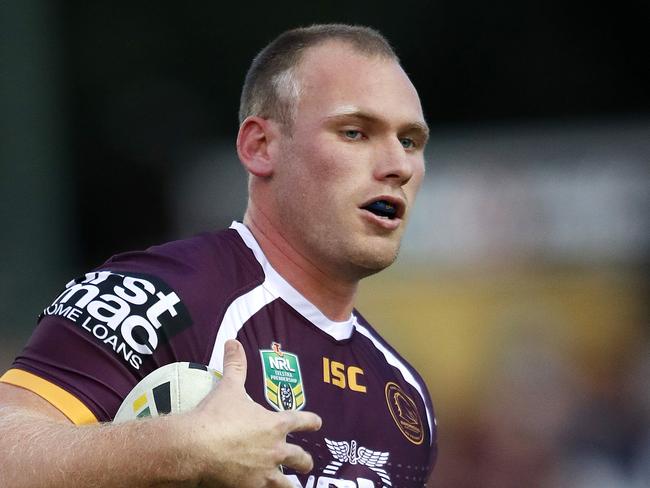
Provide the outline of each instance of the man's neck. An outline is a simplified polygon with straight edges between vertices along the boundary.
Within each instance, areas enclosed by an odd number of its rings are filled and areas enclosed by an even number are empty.
[[[343,321],[348,320],[352,311],[357,289],[358,282],[350,283],[332,276],[317,266],[288,242],[262,212],[255,211],[249,207],[244,218],[244,223],[252,233],[267,258],[275,270],[300,293],[320,310],[325,316],[334,321]]]

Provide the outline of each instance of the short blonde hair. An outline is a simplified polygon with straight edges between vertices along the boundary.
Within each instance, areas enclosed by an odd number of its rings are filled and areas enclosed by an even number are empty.
[[[296,69],[300,62],[303,54],[307,49],[332,40],[344,42],[360,53],[370,56],[381,56],[399,61],[396,53],[384,36],[376,30],[369,27],[339,24],[319,24],[308,27],[292,29],[281,34],[257,54],[248,71],[244,83],[240,102],[239,119],[240,124],[248,117],[253,115],[277,120],[286,127],[291,127],[300,94],[300,84],[296,74]]]

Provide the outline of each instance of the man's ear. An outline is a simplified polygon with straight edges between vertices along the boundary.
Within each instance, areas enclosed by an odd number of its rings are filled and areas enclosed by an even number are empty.
[[[267,119],[255,116],[249,116],[244,120],[239,129],[237,140],[237,150],[239,158],[244,166],[250,174],[260,177],[268,177],[272,175],[274,168],[274,161],[272,155],[272,147],[276,142],[276,138],[277,128],[273,122]]]

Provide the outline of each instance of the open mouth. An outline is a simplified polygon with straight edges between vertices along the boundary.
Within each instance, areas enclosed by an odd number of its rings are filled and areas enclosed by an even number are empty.
[[[368,211],[379,217],[384,218],[391,220],[401,217],[401,207],[398,203],[389,201],[384,199],[380,199],[371,202],[367,205],[362,207],[363,209]]]

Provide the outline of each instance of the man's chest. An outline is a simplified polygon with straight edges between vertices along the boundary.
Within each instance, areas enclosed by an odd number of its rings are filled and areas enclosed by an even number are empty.
[[[334,341],[320,330],[287,320],[270,325],[253,321],[241,329],[237,337],[244,345],[248,361],[246,389],[254,401],[270,409],[279,411],[295,409],[315,412],[323,418],[323,425],[320,431],[313,433],[293,433],[290,440],[312,453],[315,469],[308,475],[287,474],[297,487],[422,487],[426,479],[430,454],[430,435],[425,406],[417,391],[406,382],[399,368],[389,364],[382,352],[357,333],[347,341]]]

